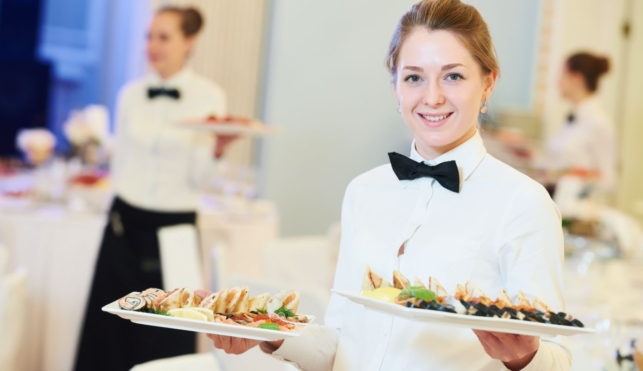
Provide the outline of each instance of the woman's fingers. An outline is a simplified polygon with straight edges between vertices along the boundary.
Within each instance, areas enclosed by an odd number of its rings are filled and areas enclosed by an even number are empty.
[[[215,348],[220,349],[229,354],[234,354],[236,355],[244,353],[248,350],[254,347],[260,343],[260,341],[251,340],[247,339],[224,336],[209,334],[207,335],[213,342]]]

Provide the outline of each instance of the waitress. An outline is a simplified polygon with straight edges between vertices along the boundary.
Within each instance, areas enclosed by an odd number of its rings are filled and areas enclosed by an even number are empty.
[[[562,285],[563,244],[560,215],[544,187],[488,154],[477,129],[480,112],[484,114],[500,70],[486,23],[476,9],[457,0],[422,0],[401,18],[390,44],[387,63],[402,117],[414,135],[409,157],[390,153],[390,162],[356,177],[347,188],[342,211],[342,237],[334,288],[359,292],[366,264],[378,273],[390,276],[395,268],[408,277],[436,277],[453,296],[457,284],[472,280],[486,293],[495,296],[504,288],[514,299],[520,291],[543,298],[555,311],[563,308]],[[240,354],[257,345],[266,353],[297,365],[305,371],[413,370],[570,370],[570,356],[560,345],[537,337],[469,330],[437,324],[425,324],[372,311],[335,295],[329,305],[324,326],[309,327],[300,337],[274,342],[265,342],[211,335],[215,346],[229,353]],[[355,141],[367,140],[366,133]]]
[[[616,183],[617,152],[616,143],[615,126],[606,112],[597,95],[600,78],[609,71],[609,62],[607,58],[587,53],[578,53],[569,57],[564,65],[559,81],[559,88],[562,95],[572,106],[572,111],[560,132],[548,142],[547,148],[552,170],[558,171],[571,170],[581,170],[585,172],[597,174],[598,179],[599,191],[608,193],[614,190]]]
[[[112,173],[116,194],[105,230],[96,267],[75,366],[76,371],[128,370],[135,365],[155,359],[195,353],[195,335],[190,333],[137,325],[100,312],[101,307],[126,293],[152,287],[160,289],[163,285],[157,231],[163,227],[181,224],[195,224],[198,193],[214,163],[214,158],[220,156],[231,138],[206,136],[178,127],[178,123],[188,118],[226,115],[226,95],[220,86],[190,70],[186,65],[203,22],[199,12],[191,8],[166,7],[158,11],[149,27],[147,45],[147,56],[152,72],[143,78],[129,83],[120,91],[116,119],[116,137]]]

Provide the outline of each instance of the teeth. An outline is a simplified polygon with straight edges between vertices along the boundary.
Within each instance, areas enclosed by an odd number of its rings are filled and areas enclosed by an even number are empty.
[[[445,114],[447,115],[437,116],[427,116],[421,115],[423,118],[429,121],[436,122],[444,119],[448,117],[451,114]]]

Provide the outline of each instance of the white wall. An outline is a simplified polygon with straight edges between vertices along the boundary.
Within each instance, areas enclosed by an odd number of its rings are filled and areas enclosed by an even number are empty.
[[[361,173],[388,161],[387,151],[408,153],[411,135],[396,110],[397,106],[384,65],[384,59],[388,44],[398,19],[417,0],[328,0],[324,1],[302,0],[274,0],[267,49],[266,77],[262,118],[267,122],[283,128],[281,133],[265,141],[261,153],[263,196],[276,201],[282,215],[282,232],[287,235],[323,233],[332,222],[339,219],[343,193],[350,180]],[[503,78],[494,99],[498,107],[530,107],[532,85],[538,1],[492,0],[470,0],[488,20],[503,69]]]
[[[464,0],[477,8],[487,23],[495,45],[501,69],[501,77],[495,89],[492,104],[494,108],[530,111],[533,107],[534,77],[537,59],[536,55],[539,24],[539,17],[541,0],[518,1],[514,0]]]

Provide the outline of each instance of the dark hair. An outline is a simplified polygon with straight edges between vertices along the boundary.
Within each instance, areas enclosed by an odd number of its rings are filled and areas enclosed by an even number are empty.
[[[566,64],[569,71],[581,74],[583,77],[587,88],[590,92],[594,92],[597,90],[600,77],[609,71],[610,65],[609,59],[606,57],[594,55],[590,53],[583,52],[581,53],[576,53],[568,58]]]
[[[484,73],[499,72],[499,66],[490,34],[487,25],[478,11],[473,6],[465,4],[458,0],[423,0],[416,4],[400,19],[390,43],[386,61],[386,65],[394,80],[396,76],[398,57],[403,43],[410,33],[419,26],[429,30],[444,30],[454,33],[476,60]]]
[[[178,15],[181,19],[181,29],[186,37],[196,36],[202,27],[204,22],[201,13],[196,9],[192,7],[188,7],[184,8],[173,6],[167,6],[160,9],[156,14],[167,13],[172,13]]]

